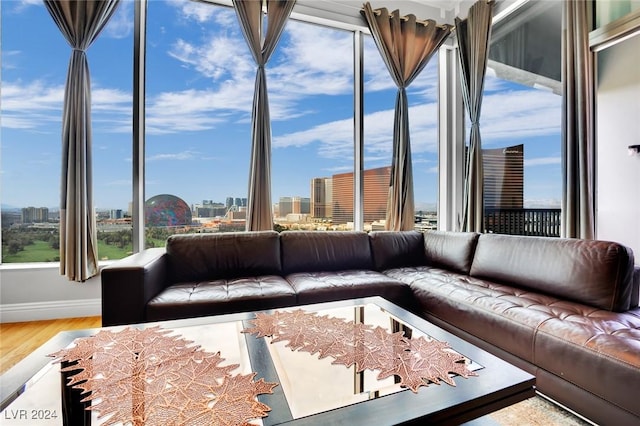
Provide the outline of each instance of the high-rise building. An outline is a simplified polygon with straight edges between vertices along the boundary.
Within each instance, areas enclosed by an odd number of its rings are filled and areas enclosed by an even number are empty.
[[[111,209],[109,213],[109,218],[112,219],[120,219],[124,218],[122,209]]]
[[[235,200],[234,204],[237,208],[238,207],[242,206],[242,199],[238,197],[236,197]]]
[[[297,214],[310,214],[310,198],[306,197],[301,197],[295,196],[297,197],[292,197],[292,213]]]
[[[49,213],[48,208],[44,207],[37,208],[33,207],[27,207],[22,209],[21,219],[22,223],[41,223],[48,222],[48,215]]]
[[[234,198],[232,197],[228,197],[227,196],[225,205],[227,209],[231,208],[233,206],[234,202]]]
[[[524,144],[509,147],[492,149],[482,149],[484,176],[484,203],[485,209],[522,209],[524,196],[524,169],[523,165],[524,149]]]
[[[353,172],[348,173],[334,174],[332,177],[333,186],[332,209],[332,222],[335,224],[343,224],[349,222],[353,222],[353,214],[354,198],[353,194],[354,186],[354,181]]]
[[[310,214],[310,198],[306,197],[292,196],[294,197],[280,197],[278,205],[278,213],[280,217],[285,217],[289,214]]]
[[[279,217],[286,217],[286,215],[292,213],[293,211],[292,201],[292,197],[281,197],[279,198],[278,207],[278,213]]]
[[[387,167],[365,170],[363,171],[364,209],[363,215],[365,222],[372,222],[378,220],[384,220],[386,217],[386,210],[390,179],[391,167]],[[334,224],[343,224],[354,220],[354,198],[353,194],[354,186],[354,181],[353,172],[333,175],[332,179],[333,183],[333,200],[332,204]]]
[[[192,209],[194,217],[203,218],[212,217],[225,216],[227,211],[226,205],[212,200],[203,200],[202,204],[198,205],[199,204],[194,205]]]
[[[313,178],[311,181],[311,204],[310,209],[311,215],[315,218],[332,218],[333,207],[332,203],[333,195],[333,179],[328,177],[323,177],[321,178]]]

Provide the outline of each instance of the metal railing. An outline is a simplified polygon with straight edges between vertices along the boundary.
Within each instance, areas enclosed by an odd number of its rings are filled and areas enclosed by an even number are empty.
[[[485,209],[485,232],[490,232],[502,234],[518,235],[560,237],[561,209],[527,209]]]

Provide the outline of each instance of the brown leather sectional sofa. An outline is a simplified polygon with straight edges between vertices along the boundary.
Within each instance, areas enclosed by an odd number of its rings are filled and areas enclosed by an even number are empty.
[[[102,270],[102,317],[104,326],[258,310],[377,295],[402,306],[537,376],[537,390],[599,424],[640,424],[640,310],[639,305],[640,272],[629,249],[614,242],[450,232],[282,232],[265,232],[183,235],[169,237],[165,248],[149,249],[116,262]]]

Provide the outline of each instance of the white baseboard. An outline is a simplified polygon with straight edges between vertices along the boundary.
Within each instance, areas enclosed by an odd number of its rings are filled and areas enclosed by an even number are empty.
[[[18,322],[78,317],[97,316],[101,315],[101,299],[81,299],[79,300],[67,300],[27,303],[5,304],[0,306],[0,323]]]

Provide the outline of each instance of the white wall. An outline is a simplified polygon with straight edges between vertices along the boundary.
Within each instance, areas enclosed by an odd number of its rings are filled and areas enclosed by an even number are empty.
[[[66,277],[60,275],[58,263],[45,265],[0,265],[0,322],[11,322],[73,317],[94,316],[101,314],[101,294],[100,277],[95,277],[83,283],[69,282]]]
[[[627,146],[640,144],[640,34],[597,52],[596,120],[597,132],[596,188],[597,192],[596,234],[598,239],[617,241],[632,248],[634,252],[636,264],[640,264],[640,155],[629,156]]]

